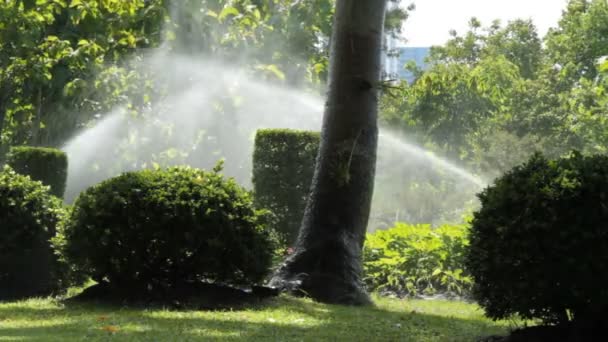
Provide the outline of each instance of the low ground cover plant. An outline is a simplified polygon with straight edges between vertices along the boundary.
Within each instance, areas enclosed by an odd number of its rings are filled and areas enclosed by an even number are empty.
[[[369,290],[404,296],[410,296],[444,294],[455,296],[468,296],[472,281],[464,267],[464,253],[468,243],[468,225],[445,225],[434,228],[429,225],[411,225],[404,223],[396,223],[394,227],[368,234],[363,251],[364,280]]]

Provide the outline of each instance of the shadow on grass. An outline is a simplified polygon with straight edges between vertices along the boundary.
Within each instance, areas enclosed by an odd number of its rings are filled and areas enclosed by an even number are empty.
[[[454,318],[411,312],[398,312],[375,307],[348,307],[318,304],[308,301],[286,297],[282,297],[267,301],[266,306],[257,306],[252,310],[225,312],[145,310],[113,306],[72,303],[49,309],[28,308],[25,301],[23,306],[0,307],[0,339],[36,341],[108,340],[149,341],[194,341],[203,340],[240,341],[244,340],[257,341],[315,341],[319,340],[348,341],[474,341],[484,336],[506,333],[505,328],[483,320]]]
[[[279,291],[272,288],[260,286],[254,286],[248,289],[242,289],[222,284],[197,282],[182,284],[170,290],[149,292],[135,291],[126,291],[111,287],[109,283],[103,283],[95,284],[86,288],[81,292],[62,301],[66,304],[89,303],[98,304],[103,303],[140,309],[161,308],[169,308],[177,310],[224,310],[245,309],[262,304],[268,299],[279,295]]]

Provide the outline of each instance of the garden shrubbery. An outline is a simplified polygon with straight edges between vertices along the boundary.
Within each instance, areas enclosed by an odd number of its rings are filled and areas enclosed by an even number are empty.
[[[253,181],[256,205],[270,210],[274,216],[272,225],[285,245],[293,246],[296,240],[305,208],[314,171],[316,157],[319,146],[320,136],[319,132],[300,131],[285,129],[264,129],[257,132],[255,140],[255,148],[253,158]]]
[[[380,230],[367,235],[363,253],[364,280],[369,290],[394,294],[401,296],[409,296],[443,294],[459,296],[464,296],[468,295],[472,281],[468,274],[463,270],[465,249],[468,244],[468,225],[445,225],[435,228],[428,225],[410,225],[403,223],[398,223],[393,227],[386,230]]]
[[[49,193],[48,187],[23,175],[18,174],[6,165],[0,173],[0,299],[10,299],[53,294],[64,290],[68,285],[67,279],[68,269],[65,264],[60,263],[51,246],[50,240],[55,236],[58,227],[65,218],[65,211],[60,200]]]
[[[608,314],[608,292],[605,285],[608,281],[608,156],[583,156],[575,152],[568,157],[556,160],[548,160],[539,154],[534,155],[530,160],[506,173],[479,195],[482,206],[474,215],[466,263],[474,279],[473,294],[490,318],[501,319],[516,314],[525,318],[539,318],[548,323],[561,323],[572,320],[584,321],[604,317]]]
[[[148,170],[126,173],[90,188],[81,194],[75,202],[69,223],[66,227],[61,248],[67,259],[83,272],[98,282],[108,283],[112,288],[136,293],[141,292],[170,291],[178,286],[203,281],[228,283],[238,285],[247,285],[260,282],[269,270],[273,249],[270,237],[262,223],[262,213],[254,209],[250,194],[231,179],[224,179],[217,168],[212,172],[182,167],[175,167],[164,170]]]
[[[63,198],[66,186],[68,162],[67,155],[63,152],[54,148],[50,148],[27,146],[16,146],[10,148],[9,152],[6,159],[6,163],[14,169],[17,173],[30,176],[34,180],[39,181],[46,185],[50,186],[51,193],[59,198]]]

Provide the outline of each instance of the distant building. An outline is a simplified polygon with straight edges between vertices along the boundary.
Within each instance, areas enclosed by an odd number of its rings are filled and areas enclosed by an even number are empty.
[[[384,54],[383,63],[383,71],[384,79],[389,80],[404,80],[411,84],[414,80],[414,76],[404,68],[407,63],[413,60],[419,68],[425,69],[427,65],[424,61],[430,52],[430,47],[395,47],[393,39],[389,39],[386,44],[387,45],[387,49]]]

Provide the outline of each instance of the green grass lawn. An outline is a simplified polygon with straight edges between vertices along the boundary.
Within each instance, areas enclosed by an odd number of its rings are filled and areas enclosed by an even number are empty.
[[[507,333],[509,329],[508,323],[496,323],[484,318],[481,311],[476,305],[459,302],[410,300],[375,298],[376,307],[359,308],[319,304],[308,300],[282,296],[254,309],[231,311],[172,311],[160,309],[140,309],[88,304],[64,304],[52,299],[33,299],[25,301],[0,303],[0,341],[106,341],[110,340],[127,341],[229,341],[233,340],[264,341],[473,341],[482,336]]]

